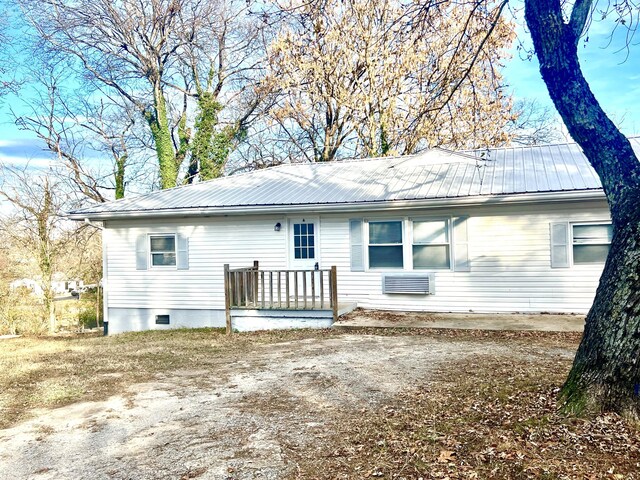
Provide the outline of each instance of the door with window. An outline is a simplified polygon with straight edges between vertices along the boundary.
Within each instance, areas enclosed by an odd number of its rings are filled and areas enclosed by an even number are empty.
[[[319,261],[319,246],[318,242],[319,228],[319,222],[317,218],[304,218],[289,219],[289,266],[293,269],[303,269],[312,270]]]

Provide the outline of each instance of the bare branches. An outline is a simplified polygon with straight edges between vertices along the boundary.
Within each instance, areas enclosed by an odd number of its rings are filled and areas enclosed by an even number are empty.
[[[238,0],[149,0],[144,2],[136,0],[79,0],[72,2],[60,0],[19,0],[25,14],[49,49],[56,54],[68,59],[80,78],[104,89],[104,93],[119,97],[118,105],[125,103],[135,109],[139,117],[144,118],[156,152],[161,188],[177,185],[184,161],[193,156],[191,141],[198,136],[194,118],[204,112],[200,100],[205,92],[224,109],[233,106],[214,121],[207,133],[207,142],[214,142],[214,136],[236,125],[244,126],[255,109],[261,90],[255,87],[260,61],[260,22],[249,17],[247,4]],[[190,164],[198,166],[208,158],[190,158]],[[221,161],[224,166],[226,155]]]
[[[503,128],[509,116],[510,100],[502,91],[501,78],[495,66],[513,37],[511,27],[499,17],[507,1],[490,10],[484,2],[429,2],[425,5],[404,4],[388,0],[325,1],[304,3],[289,11],[288,28],[283,29],[270,51],[271,75],[269,79],[281,99],[271,116],[288,136],[299,142],[306,137],[302,154],[318,161],[332,160],[350,151],[359,156],[412,153],[426,146],[443,145],[468,146],[502,143],[506,140]],[[450,104],[453,116],[445,111]]]
[[[55,330],[55,315],[53,302],[52,278],[56,268],[56,261],[60,254],[64,245],[64,236],[60,235],[60,230],[62,207],[66,199],[61,190],[57,188],[56,180],[41,172],[21,170],[4,166],[0,196],[12,204],[14,211],[14,219],[11,230],[5,230],[5,234],[11,234],[14,240],[21,243],[25,253],[30,254],[36,259],[40,276],[41,286],[44,292],[44,318],[48,319],[50,333]]]
[[[513,108],[513,116],[507,125],[507,130],[512,143],[522,145],[538,145],[551,143],[561,140],[558,126],[559,118],[556,120],[553,109],[543,106],[535,100],[524,99],[515,102]]]

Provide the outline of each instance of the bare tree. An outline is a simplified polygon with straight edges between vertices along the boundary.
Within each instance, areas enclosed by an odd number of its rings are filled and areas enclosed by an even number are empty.
[[[193,132],[189,141],[189,164],[186,178],[189,183],[197,176],[201,181],[221,176],[229,156],[246,134],[249,126],[260,111],[259,107],[269,92],[262,84],[265,37],[265,23],[260,17],[252,14],[250,2],[235,0],[215,1],[215,13],[211,16],[208,27],[193,31],[180,51],[181,65],[184,73],[185,88],[176,87],[186,96],[195,99],[196,111]],[[183,119],[187,118],[184,110]]]
[[[13,244],[20,247],[23,256],[34,258],[37,264],[38,275],[43,293],[43,317],[48,324],[48,328],[51,333],[55,332],[56,322],[54,303],[54,292],[52,286],[53,276],[58,266],[58,261],[70,237],[62,227],[64,220],[62,216],[63,205],[67,200],[61,188],[59,180],[42,173],[3,166],[3,177],[0,189],[0,196],[9,202],[13,208],[13,214],[8,218],[3,219],[3,233],[10,238]]]
[[[293,143],[309,161],[326,161],[342,156],[377,156],[383,154],[408,154],[425,147],[442,145],[461,148],[506,142],[504,127],[510,117],[510,98],[503,91],[498,66],[513,37],[511,25],[499,18],[501,8],[487,9],[463,2],[431,2],[418,6],[390,0],[317,0],[292,8],[288,23],[270,49],[271,83],[281,94],[281,102],[272,111],[272,117],[288,140]]]
[[[24,13],[48,48],[59,54],[75,59],[78,72],[98,84],[110,95],[118,95],[132,106],[145,120],[152,138],[157,158],[161,188],[168,188],[180,183],[180,169],[190,153],[192,138],[201,139],[195,150],[200,159],[209,155],[203,148],[216,149],[220,142],[219,133],[229,149],[232,138],[242,131],[256,104],[255,99],[243,107],[239,101],[234,108],[227,108],[234,98],[245,98],[258,91],[248,83],[256,79],[248,73],[255,68],[255,41],[258,37],[250,27],[243,33],[251,33],[250,37],[238,41],[233,36],[240,32],[236,25],[247,17],[247,7],[237,2],[229,6],[235,0],[150,0],[146,2],[131,0],[79,0],[72,2],[60,0],[20,0]],[[223,107],[229,117],[230,130],[211,128],[218,125]],[[193,123],[191,102],[197,100],[195,109],[200,120]]]
[[[506,129],[511,143],[521,145],[538,145],[547,144],[561,140],[561,128],[560,124],[551,108],[541,105],[536,99],[521,99],[514,102],[512,110],[512,117],[506,125]]]
[[[15,122],[18,127],[32,132],[57,159],[62,176],[69,185],[90,200],[100,202],[124,197],[126,185],[138,177],[148,155],[143,141],[136,134],[136,115],[124,105],[119,105],[105,94],[96,95],[94,89],[88,93],[83,85],[72,87],[75,83],[66,61],[38,62],[36,68],[31,69],[31,78],[35,93],[25,100],[28,114],[22,109],[20,115],[14,114]]]
[[[593,305],[587,316],[584,334],[571,371],[561,392],[565,410],[578,413],[608,410],[626,414],[636,419],[640,418],[640,363],[637,356],[640,351],[640,251],[640,164],[628,140],[609,119],[598,103],[581,71],[577,47],[589,28],[596,6],[592,0],[578,0],[570,4],[555,0],[525,0],[525,17],[539,61],[541,73],[550,95],[570,134],[581,147],[600,178],[607,198],[612,219],[613,237],[609,253]],[[614,15],[619,28],[629,28],[628,33],[631,37],[638,22],[640,11],[635,2],[623,1],[615,4],[604,4],[598,15]]]
[[[0,99],[11,92],[16,93],[22,81],[16,76],[15,61],[15,53],[12,47],[14,40],[13,36],[10,32],[9,27],[12,23],[12,13],[9,9],[7,4],[0,2]]]

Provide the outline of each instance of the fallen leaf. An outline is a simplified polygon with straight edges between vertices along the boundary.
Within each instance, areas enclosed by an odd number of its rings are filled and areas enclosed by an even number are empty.
[[[454,460],[455,452],[448,450],[441,450],[438,459],[439,462],[450,462]]]

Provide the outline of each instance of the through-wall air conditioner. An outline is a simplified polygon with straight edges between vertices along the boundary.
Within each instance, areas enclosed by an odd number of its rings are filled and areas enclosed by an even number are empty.
[[[384,294],[406,294],[431,295],[435,293],[435,287],[434,283],[435,275],[432,273],[427,273],[423,274],[382,274],[382,289]]]

